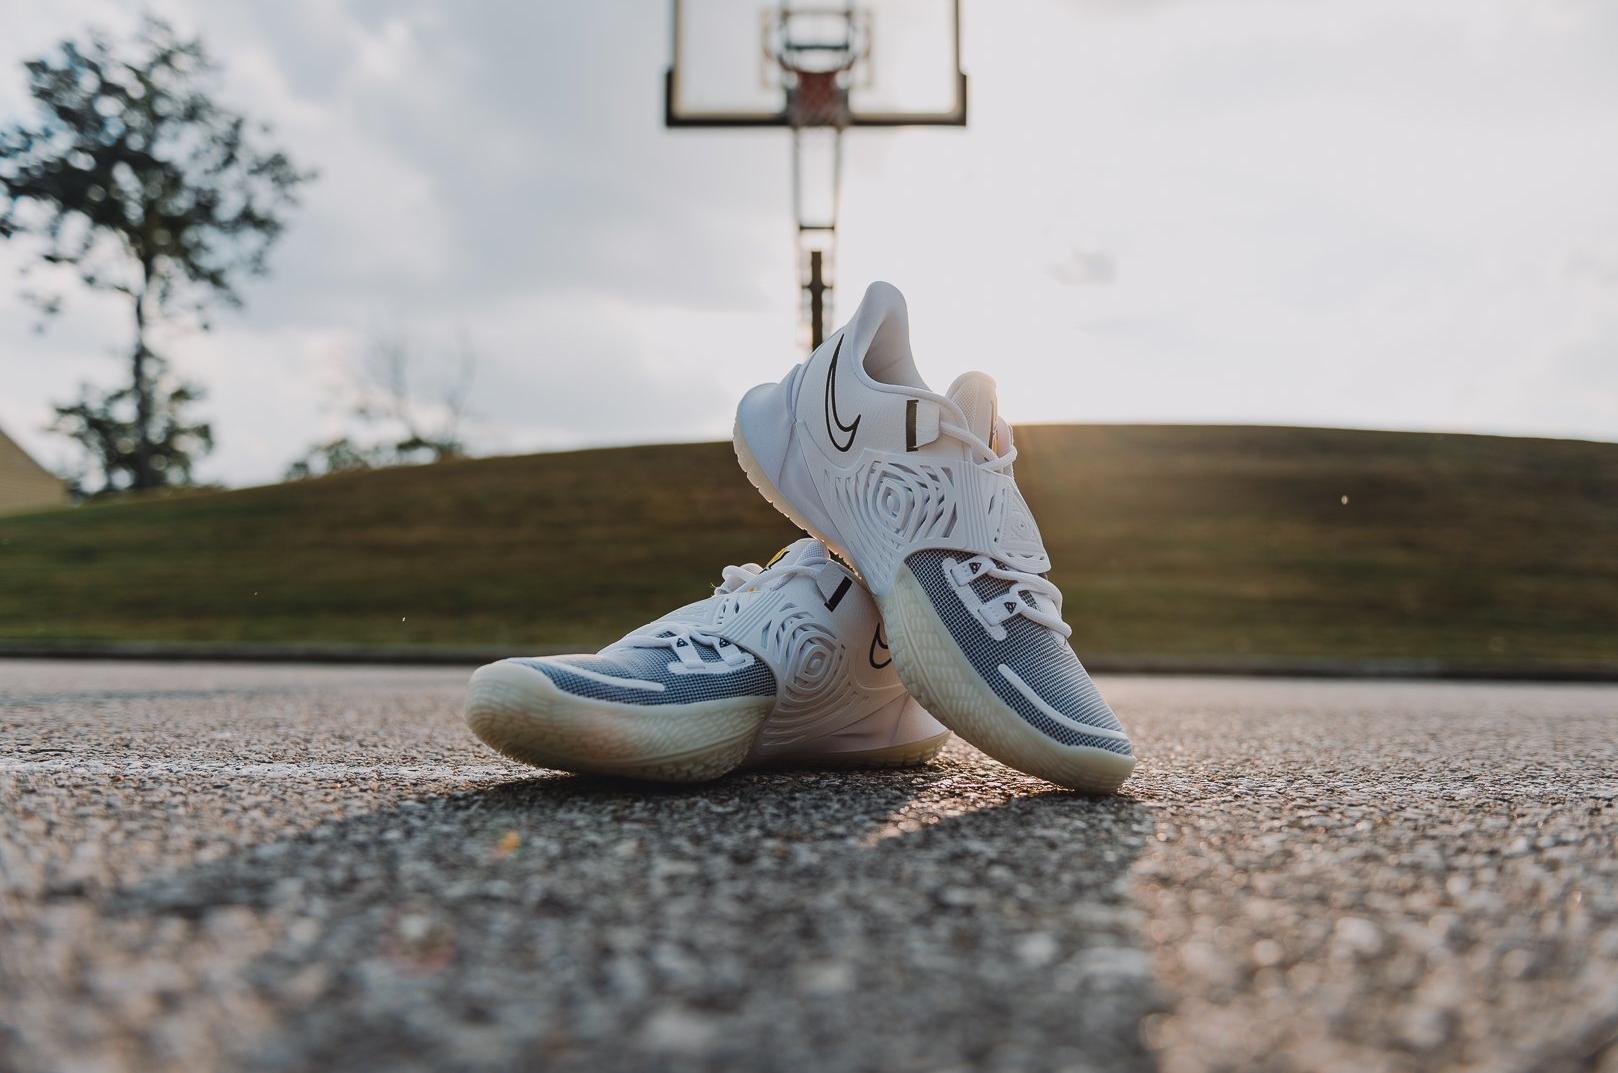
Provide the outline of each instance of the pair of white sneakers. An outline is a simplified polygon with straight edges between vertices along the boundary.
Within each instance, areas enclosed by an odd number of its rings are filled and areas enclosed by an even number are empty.
[[[593,655],[507,659],[473,675],[465,719],[478,738],[510,757],[547,768],[678,781],[712,779],[737,768],[778,762],[889,766],[925,763],[942,749],[952,730],[1000,762],[1068,788],[1110,793],[1128,777],[1135,763],[1131,742],[1071,648],[1042,538],[1014,478],[1012,430],[998,414],[994,381],[980,372],[964,373],[943,396],[929,390],[913,364],[904,299],[891,284],[870,286],[853,318],[780,382],[753,388],[739,403],[734,438],[737,457],[754,486],[810,536],[785,548],[767,565],[728,566],[714,595],[671,612]]]

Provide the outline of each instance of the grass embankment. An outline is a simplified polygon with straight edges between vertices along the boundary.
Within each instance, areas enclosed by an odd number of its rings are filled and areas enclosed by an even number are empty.
[[[1407,658],[1521,665],[1618,662],[1618,444],[1445,435],[1242,427],[1031,426],[1019,430],[1018,474],[1049,544],[1082,655]],[[795,534],[750,488],[725,444],[695,444],[475,460],[245,490],[106,504],[0,520],[0,639],[442,644],[530,650],[565,645],[594,646],[708,590],[725,563],[764,559]]]

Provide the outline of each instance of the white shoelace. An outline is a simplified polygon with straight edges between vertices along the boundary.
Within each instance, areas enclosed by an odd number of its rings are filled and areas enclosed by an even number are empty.
[[[668,647],[674,652],[681,667],[687,670],[703,670],[711,666],[696,650],[697,644],[711,648],[719,655],[719,662],[725,670],[738,669],[750,665],[755,658],[725,638],[695,624],[676,622],[662,622],[643,627],[623,639],[622,644],[638,648]],[[729,601],[714,617],[721,623],[736,611],[739,602],[736,598],[741,593],[777,587],[793,576],[816,574],[822,565],[786,564],[767,569],[751,563],[741,566],[727,565],[722,572],[722,581],[715,591],[715,598]]]
[[[955,565],[951,570],[951,580],[959,587],[986,576],[1013,582],[1012,587],[991,602],[981,604],[980,615],[987,626],[999,626],[1010,617],[1019,614],[1066,637],[1071,636],[1072,630],[1061,618],[1062,592],[1043,575],[999,565],[987,556],[977,555]],[[941,420],[939,430],[968,447],[975,454],[974,463],[1003,473],[1013,465],[1018,453],[1014,442],[1003,455],[996,452],[969,428]],[[1055,607],[1054,612],[1022,598],[1025,592],[1037,601],[1042,597]]]

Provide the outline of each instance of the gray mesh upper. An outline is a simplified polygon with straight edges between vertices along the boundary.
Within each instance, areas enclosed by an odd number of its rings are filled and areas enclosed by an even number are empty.
[[[510,660],[545,674],[560,690],[591,699],[643,705],[681,704],[749,696],[774,697],[777,689],[773,674],[761,660],[755,660],[750,666],[735,670],[706,673],[675,673],[668,666],[676,657],[669,648],[612,648],[599,654],[525,658]],[[570,667],[578,667],[604,675],[660,683],[665,687],[661,692],[616,686],[568,671]],[[711,648],[696,643],[695,650],[705,663],[719,664],[718,656]]]
[[[946,557],[965,558],[965,554],[936,549],[914,552],[906,562],[966,658],[994,693],[1035,728],[1064,745],[1096,747],[1131,756],[1133,751],[1127,741],[1085,734],[1054,721],[1032,704],[998,669],[1003,663],[1019,676],[1046,704],[1074,721],[1104,729],[1122,731],[1121,724],[1101,696],[1065,637],[1019,614],[1003,623],[1007,636],[1003,642],[992,639],[981,620],[970,613],[956,594],[942,562]],[[988,601],[1007,592],[1014,583],[986,576],[971,583],[977,598]]]

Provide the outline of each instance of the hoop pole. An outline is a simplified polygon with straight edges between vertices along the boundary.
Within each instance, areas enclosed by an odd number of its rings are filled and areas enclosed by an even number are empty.
[[[834,275],[841,195],[842,133],[839,128],[808,128],[793,130],[793,205],[796,222],[795,248],[800,296],[800,332],[807,326],[811,351],[826,338],[826,326],[833,318]],[[814,154],[805,152],[804,137],[811,133],[830,138],[830,197],[827,216],[811,218],[807,202],[805,173]]]
[[[820,347],[825,340],[824,323],[825,319],[824,296],[827,289],[823,281],[822,262],[822,250],[811,250],[810,255],[810,278],[808,284],[810,299],[811,321],[811,351]]]

